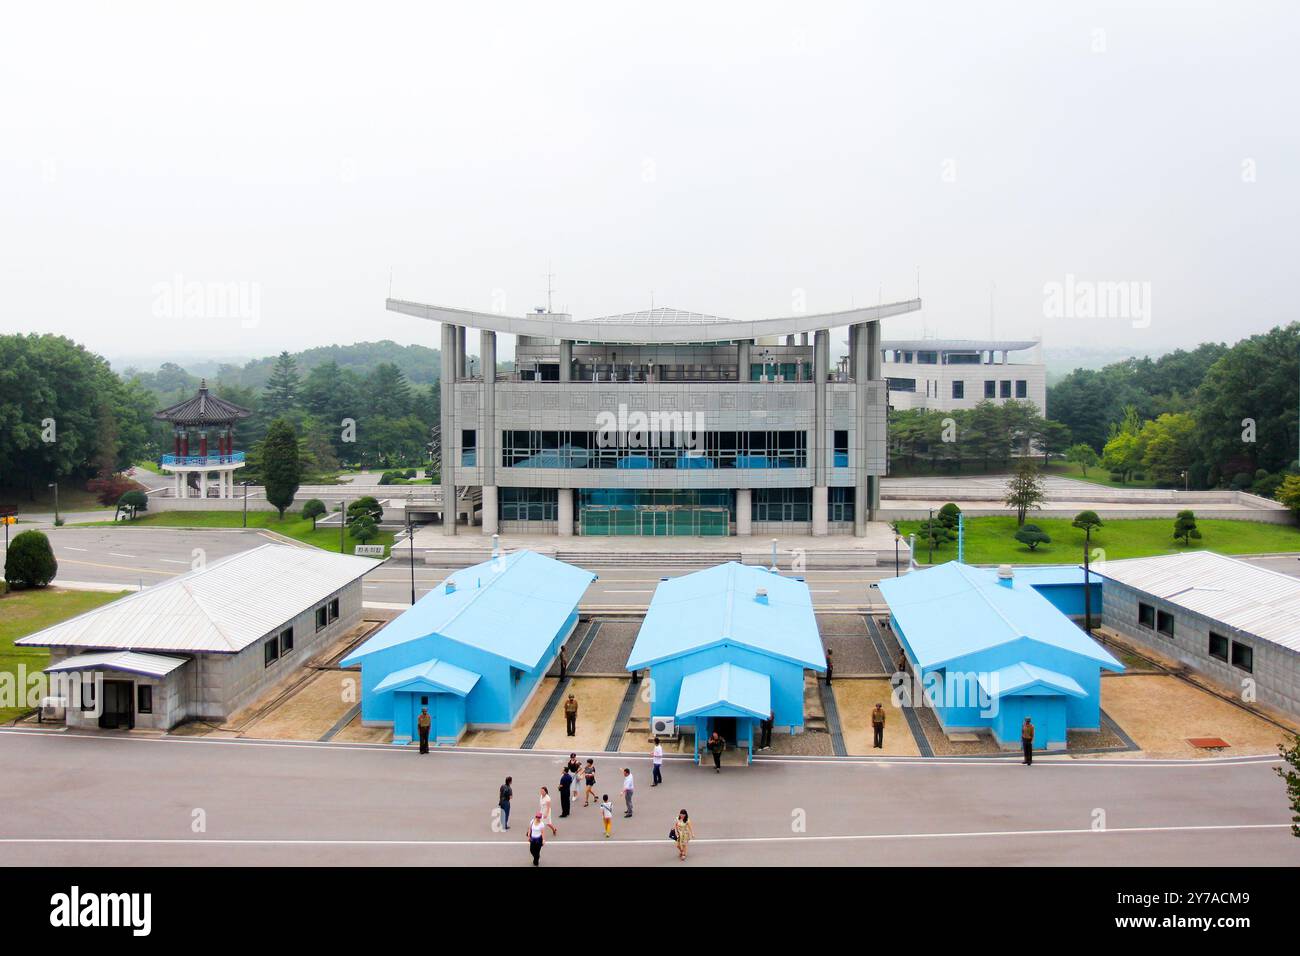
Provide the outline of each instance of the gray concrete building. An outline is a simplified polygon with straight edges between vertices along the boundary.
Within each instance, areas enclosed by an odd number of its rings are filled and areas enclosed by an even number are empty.
[[[879,507],[880,481],[886,470],[887,396],[880,369],[880,319],[920,309],[919,299],[840,312],[746,321],[663,308],[582,321],[543,311],[520,318],[389,299],[387,309],[442,323],[442,501],[482,492],[480,531],[598,536],[640,535],[864,534]],[[850,356],[838,370],[830,367],[830,330],[849,329]],[[499,334],[516,335],[514,371],[496,373]],[[467,328],[479,330],[480,374],[471,374],[465,351]],[[457,534],[457,522],[442,520],[445,533]]]
[[[16,645],[49,647],[51,658],[46,674],[64,676],[67,726],[112,729],[149,728],[166,730],[187,719],[223,720],[325,648],[360,621],[362,610],[362,577],[378,562],[307,547],[267,544],[196,569],[25,637]],[[75,676],[76,689],[65,680]]]
[[[1091,571],[1103,580],[1103,624],[1138,645],[1179,661],[1230,693],[1300,717],[1300,579],[1250,563],[1208,551],[1197,552],[1093,563]]]

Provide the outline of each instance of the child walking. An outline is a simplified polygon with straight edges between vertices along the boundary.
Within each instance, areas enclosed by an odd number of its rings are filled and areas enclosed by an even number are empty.
[[[610,838],[612,831],[613,809],[609,796],[606,794],[601,796],[601,801],[599,805],[603,821],[605,838]]]

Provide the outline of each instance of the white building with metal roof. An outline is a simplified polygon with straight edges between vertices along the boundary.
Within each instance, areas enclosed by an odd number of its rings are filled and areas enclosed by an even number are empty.
[[[1093,564],[1091,570],[1103,580],[1103,624],[1137,644],[1184,663],[1237,697],[1247,693],[1260,703],[1300,717],[1300,579],[1235,558],[1206,550]]]
[[[482,493],[481,530],[565,535],[666,535],[866,534],[879,506],[880,479],[886,471],[886,401],[881,369],[880,321],[920,309],[919,299],[834,312],[745,320],[664,307],[576,321],[572,315],[541,311],[520,317],[388,299],[387,310],[441,323],[441,501]],[[512,373],[495,374],[498,334],[515,335],[515,367]],[[837,369],[829,359],[831,329],[849,329],[849,360]],[[477,375],[466,359],[466,332],[477,328],[480,356]],[[445,534],[458,532],[449,510],[442,518]]]
[[[909,339],[885,341],[882,346],[884,359],[883,372],[888,384],[890,408],[901,410],[917,408],[945,411],[974,408],[980,401],[989,400],[999,404],[1009,400],[1032,402],[1044,415],[1046,411],[1046,369],[1041,360],[1039,342],[1027,340]],[[1031,353],[1012,360],[1012,353]]]
[[[188,718],[223,720],[357,624],[362,610],[361,578],[377,564],[372,560],[302,547],[270,543],[212,563],[22,638],[16,645],[50,647],[51,659],[47,674],[82,674],[83,686],[95,689],[65,713],[68,726],[169,728]]]

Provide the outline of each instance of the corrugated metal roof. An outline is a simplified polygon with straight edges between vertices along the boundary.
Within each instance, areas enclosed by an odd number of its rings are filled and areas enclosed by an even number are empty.
[[[1019,662],[988,673],[979,673],[977,679],[980,686],[992,698],[1014,696],[1034,687],[1044,687],[1062,694],[1079,698],[1088,696],[1082,687],[1070,676],[1025,662]]]
[[[698,716],[746,715],[765,720],[771,712],[770,679],[768,675],[727,663],[686,675],[681,684],[675,718],[682,720]]]
[[[14,643],[21,645],[228,653],[240,651],[372,570],[379,562],[370,559],[330,553],[318,549],[269,543],[215,562],[30,635]]]
[[[670,326],[675,325],[700,325],[729,322],[734,320],[712,315],[663,307],[652,309],[582,320],[579,323],[601,324]]]
[[[1021,580],[1018,568],[1009,586],[999,583],[996,570],[976,567],[953,561],[893,578],[882,579],[878,586],[922,668],[931,668],[963,656],[1025,637],[1091,658],[1107,669],[1121,671],[1123,666],[1041,595],[1029,581]]]
[[[164,676],[186,663],[185,658],[127,651],[110,651],[78,654],[46,667],[45,672],[64,672],[90,670],[113,670],[155,677]]]
[[[528,671],[536,666],[596,575],[584,569],[523,549],[456,572],[345,658],[341,666],[349,666],[380,650],[435,634],[495,654]],[[448,594],[446,582],[455,580],[455,590]]]
[[[446,691],[464,697],[470,692],[480,679],[479,674],[438,659],[432,659],[391,673],[375,686],[374,693],[405,689],[426,688],[438,691]]]
[[[626,666],[633,671],[675,656],[723,643],[732,643],[818,670],[825,670],[826,662],[807,584],[757,567],[731,562],[661,582],[656,589]],[[763,600],[756,598],[760,587],[768,592]]]
[[[1300,579],[1244,561],[1209,551],[1195,551],[1186,553],[1107,561],[1093,567],[1094,573],[1164,600],[1174,605],[1223,623],[1229,627],[1291,649],[1300,650]]]

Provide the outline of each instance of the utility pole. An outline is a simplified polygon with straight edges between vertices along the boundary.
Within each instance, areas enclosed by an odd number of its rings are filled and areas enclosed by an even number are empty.
[[[241,482],[243,489],[243,515],[242,524],[244,528],[247,528],[247,506],[249,481],[246,480]]]
[[[55,481],[48,486],[53,489],[54,495],[54,522],[55,526],[59,526],[60,522],[58,483],[57,475]]]
[[[409,547],[410,565],[411,603],[413,606],[416,602],[416,594],[414,570],[414,562],[413,531],[409,498],[407,504],[407,527]]]
[[[1091,524],[1085,528],[1084,566],[1085,578],[1084,602],[1085,606],[1085,632],[1091,635],[1092,631],[1091,611],[1090,576],[1090,540]]]
[[[934,510],[929,508],[929,516],[927,528],[927,533],[928,553],[927,564],[933,565],[933,554],[934,532],[933,524],[934,518]]]
[[[345,538],[344,538],[346,522],[346,499],[340,499],[340,554],[345,554]]]

